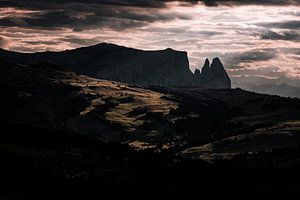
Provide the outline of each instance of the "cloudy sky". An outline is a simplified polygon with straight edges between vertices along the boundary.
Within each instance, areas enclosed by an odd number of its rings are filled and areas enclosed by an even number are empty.
[[[263,77],[271,79],[282,77],[287,77],[291,79],[300,79],[300,0],[234,0],[230,1],[224,0],[185,0],[179,1],[167,0],[41,0],[0,0],[0,47],[5,49],[22,52],[51,51],[58,51],[96,44],[102,42],[108,42],[143,49],[164,49],[169,47],[179,50],[183,50],[188,52],[191,70],[202,67],[205,58],[220,57],[232,77],[246,76]]]

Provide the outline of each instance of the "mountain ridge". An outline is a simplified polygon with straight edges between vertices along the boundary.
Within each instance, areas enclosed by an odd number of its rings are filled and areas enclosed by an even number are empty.
[[[213,88],[231,88],[231,81],[219,59],[217,65],[220,65],[216,69],[212,68],[209,77],[197,76],[190,70],[187,52],[183,51],[179,51],[169,48],[162,50],[151,50],[149,51],[130,48],[109,43],[100,43],[93,46],[85,47],[58,52],[48,52],[22,53],[0,50],[0,58],[18,64],[26,65],[39,64],[49,64],[58,69],[71,71],[96,78],[105,79],[139,85],[177,86],[193,86]]]

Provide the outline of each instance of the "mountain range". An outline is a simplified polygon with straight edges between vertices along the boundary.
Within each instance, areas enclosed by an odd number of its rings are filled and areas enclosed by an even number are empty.
[[[256,80],[252,82],[248,82],[246,78],[244,81],[240,81],[240,79],[237,83],[235,79],[232,85],[235,89],[237,87],[249,91],[265,94],[277,95],[287,97],[295,97],[300,98],[300,90],[299,83],[296,81],[289,80],[285,79],[281,81],[282,80]]]
[[[72,50],[68,50],[61,52],[42,52],[29,54],[27,53],[20,53],[3,50],[0,51],[0,59],[23,65],[43,64],[59,70],[66,70],[90,76],[95,78],[118,81],[132,84],[141,85],[174,86],[192,86],[214,88],[231,88],[231,81],[222,64],[219,58],[215,58],[211,65],[207,59],[201,73],[197,69],[194,74],[190,71],[187,53],[182,51],[178,51],[168,48],[164,50],[152,51],[144,51],[106,43],[102,43],[93,46],[80,48]]]

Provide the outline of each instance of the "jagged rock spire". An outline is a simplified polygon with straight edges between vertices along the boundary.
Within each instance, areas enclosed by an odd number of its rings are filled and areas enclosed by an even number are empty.
[[[210,63],[208,59],[206,59],[200,75],[196,76],[197,80],[196,80],[202,87],[215,88],[231,88],[231,81],[222,63],[218,57],[214,58],[210,66]],[[195,75],[199,73],[195,71]]]
[[[200,76],[201,73],[199,69],[195,69],[194,73],[196,76]]]
[[[202,69],[202,74],[207,74],[209,70],[210,63],[207,57],[204,64],[204,65]]]
[[[214,58],[212,63],[210,67],[211,79],[213,80],[212,85],[216,88],[231,88],[231,81],[222,63],[218,57]]]
[[[217,68],[225,71],[224,67],[222,63],[218,57],[216,57],[215,59],[214,57],[212,64],[211,65],[212,69],[215,68]]]

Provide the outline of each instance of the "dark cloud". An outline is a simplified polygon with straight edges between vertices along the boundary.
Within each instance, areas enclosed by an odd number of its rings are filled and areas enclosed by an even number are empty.
[[[269,30],[266,30],[268,31],[263,32],[260,37],[262,38],[260,39],[273,40],[284,40],[295,41],[299,41],[300,39],[300,34],[294,31],[290,31],[279,33]]]
[[[265,61],[273,59],[275,56],[276,58],[277,50],[273,49],[257,49],[259,50],[254,50],[242,53],[238,55],[237,54],[236,60],[240,62],[248,62],[261,61]]]
[[[278,52],[277,49],[274,49],[270,48],[268,49],[257,49],[249,51],[244,52],[242,53],[238,53],[233,55],[229,55],[226,57],[226,61],[231,68],[235,68],[240,66],[238,65],[241,63],[250,63],[258,61],[267,61],[272,59],[276,57]]]
[[[84,45],[82,46],[87,46],[99,43],[99,40],[95,39],[97,38],[87,39],[80,38],[73,36],[66,36],[66,37],[61,39],[61,41],[69,42],[73,44]]]
[[[287,72],[280,70],[280,67],[276,66],[266,66],[264,67],[260,67],[255,69],[251,68],[244,68],[232,71],[230,71],[230,75],[234,76],[236,75],[240,75],[242,74],[248,76],[257,76],[274,77],[285,77],[287,73]]]
[[[160,0],[62,0],[29,0],[0,0],[0,7],[10,7],[37,9],[43,9],[47,10],[54,7],[71,4],[79,4],[83,5],[83,4],[87,5],[91,4],[105,6],[120,6],[133,7],[154,8],[160,8],[165,7],[165,2],[167,2],[168,1]]]
[[[275,22],[266,23],[262,23],[258,24],[260,26],[266,27],[268,28],[272,28],[287,29],[300,30],[300,20],[293,20],[289,21]]]
[[[2,17],[0,20],[0,26],[5,27],[20,27],[39,28],[50,29],[71,28],[77,31],[93,28],[110,28],[115,30],[132,29],[130,28],[142,27],[150,23],[158,21],[169,21],[177,18],[187,20],[192,18],[187,14],[180,14],[175,12],[171,13],[162,12],[168,6],[167,2],[173,2],[176,0],[66,0],[62,1],[58,0],[45,0],[41,1],[37,0],[0,0],[0,7],[12,7],[21,9],[36,10],[42,12],[31,13],[24,16]],[[241,0],[237,1],[213,0],[182,0],[178,2],[186,3],[190,5],[201,2],[208,6],[227,5],[244,5],[248,4],[271,5],[281,5],[300,4],[300,0]],[[261,26],[272,27],[299,29],[299,21],[289,21],[289,22],[261,24]]]
[[[32,45],[48,45],[46,46],[51,45],[58,45],[61,43],[58,41],[53,41],[55,40],[51,41],[26,41],[22,43],[24,43]]]
[[[127,29],[144,26],[150,23],[158,21],[166,21],[176,19],[176,18],[186,20],[191,18],[187,15],[175,12],[171,13],[169,12],[165,13],[158,9],[158,3],[149,3],[142,4],[138,1],[133,1],[130,3],[125,1],[121,3],[117,1],[87,1],[91,3],[73,3],[76,1],[69,1],[69,4],[64,1],[64,3],[50,3],[47,1],[43,4],[39,2],[33,3],[33,1],[23,1],[15,7],[20,7],[30,9],[37,9],[41,12],[35,12],[20,16],[4,17],[0,19],[0,26],[5,27],[18,27],[41,28],[53,29],[66,28],[71,28],[78,31],[91,28],[109,28],[117,30]]]
[[[65,27],[69,24],[70,25],[77,21],[70,15],[67,12],[63,11],[46,11],[44,12],[32,14],[28,17],[22,18],[20,19],[27,23],[23,25],[29,27],[35,27],[52,28],[56,28]],[[1,21],[0,19],[0,23],[1,25]]]
[[[0,7],[16,7],[23,8],[44,9],[48,9],[50,5],[54,6],[60,4],[75,4],[73,3],[82,4],[91,4],[105,6],[116,6],[129,7],[152,8],[162,8],[166,7],[168,2],[175,2],[175,1],[183,3],[192,5],[193,4],[202,3],[207,6],[211,6],[226,5],[230,6],[239,5],[300,5],[300,0],[62,0],[45,0],[41,1],[37,0],[0,0]]]
[[[198,31],[197,33],[201,35],[209,36],[213,36],[220,35],[224,34],[224,32],[216,31]]]

